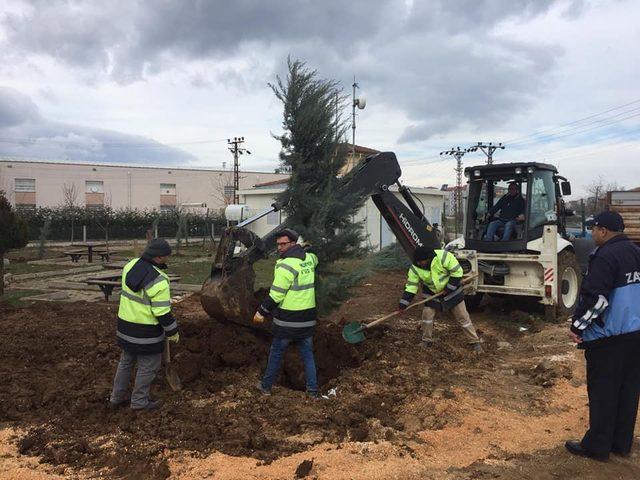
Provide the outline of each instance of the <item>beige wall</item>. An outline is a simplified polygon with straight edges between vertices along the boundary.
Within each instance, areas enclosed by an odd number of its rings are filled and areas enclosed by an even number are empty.
[[[393,240],[393,236],[385,222],[381,217],[379,211],[371,199],[368,199],[354,220],[358,221],[365,220],[364,224],[365,234],[367,238],[363,245],[376,250],[380,249],[381,241],[386,245],[385,239]],[[412,192],[422,201],[425,207],[425,215],[431,223],[441,223],[441,215],[443,204],[443,192],[435,189],[411,188]],[[251,214],[256,214],[270,207],[274,200],[275,196],[284,190],[280,189],[265,189],[245,190],[240,192],[240,201],[251,207]],[[260,236],[263,236],[277,226],[268,223],[268,218],[264,217],[247,227]],[[396,193],[397,197],[401,199],[400,194]],[[272,221],[277,218],[272,215]],[[280,221],[284,219],[282,214]]]
[[[15,205],[16,199],[25,200],[34,196],[14,191],[15,178],[32,178],[36,180],[35,202],[37,206],[57,206],[63,203],[63,185],[75,185],[77,193],[76,205],[84,206],[87,201],[99,203],[98,196],[103,196],[103,201],[115,208],[159,209],[161,205],[202,202],[207,203],[209,208],[224,208],[226,201],[223,191],[224,184],[232,185],[232,171],[187,169],[171,167],[165,168],[36,162],[0,160],[0,190],[5,190],[10,201]],[[255,184],[288,177],[286,175],[264,172],[240,172],[240,188],[251,188]],[[166,196],[161,200],[160,184],[176,184],[175,199],[170,199]],[[103,181],[103,194],[87,192],[85,181]]]

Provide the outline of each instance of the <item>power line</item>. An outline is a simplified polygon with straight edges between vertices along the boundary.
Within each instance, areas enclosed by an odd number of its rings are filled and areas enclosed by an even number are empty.
[[[640,99],[639,99],[596,113],[590,115],[567,123],[561,124],[557,126],[541,130],[528,135],[507,140],[503,143],[511,145],[520,141],[520,140],[536,136],[549,131],[555,130],[555,129],[573,125],[592,118],[635,104],[640,103]]]
[[[634,113],[615,120],[586,128],[589,124],[561,131],[528,141],[513,142],[508,145],[511,147],[540,143],[544,141],[553,140],[583,133],[619,123],[626,120],[640,116],[640,106],[638,109],[634,109],[626,112],[621,113],[606,119],[602,119],[601,121],[610,120],[616,117],[637,111],[639,113]],[[576,128],[580,129],[572,132],[572,130],[576,130]]]

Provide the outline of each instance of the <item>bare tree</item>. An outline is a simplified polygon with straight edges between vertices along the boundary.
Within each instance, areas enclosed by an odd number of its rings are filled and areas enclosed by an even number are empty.
[[[617,190],[624,190],[624,186],[622,186],[616,182],[606,182],[601,174],[585,187],[585,189],[589,195],[585,203],[587,213],[592,214],[596,213],[604,209],[607,192]]]
[[[223,171],[216,174],[211,181],[211,195],[217,202],[225,207],[233,203],[233,171]]]
[[[75,214],[74,210],[77,205],[76,204],[79,191],[75,183],[69,183],[69,184],[65,182],[62,187],[62,192],[63,206],[70,211],[69,212],[71,219],[71,242],[75,241],[74,240],[75,220]]]
[[[71,208],[76,206],[77,199],[78,195],[78,189],[76,183],[64,183],[62,187],[63,206]]]

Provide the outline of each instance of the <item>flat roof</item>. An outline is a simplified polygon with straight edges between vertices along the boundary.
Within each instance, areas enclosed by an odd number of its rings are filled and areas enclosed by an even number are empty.
[[[173,170],[188,171],[230,172],[231,174],[234,170],[226,170],[202,167],[191,167],[175,166],[171,165],[167,166],[147,165],[116,164],[112,163],[97,163],[73,162],[49,160],[34,160],[16,159],[9,157],[0,157],[0,162],[16,164],[42,164],[55,165],[78,166],[88,166],[93,167],[97,166],[115,168],[128,168]],[[289,174],[278,173],[271,171],[239,170],[244,173],[266,173],[274,175],[281,175],[288,178]]]

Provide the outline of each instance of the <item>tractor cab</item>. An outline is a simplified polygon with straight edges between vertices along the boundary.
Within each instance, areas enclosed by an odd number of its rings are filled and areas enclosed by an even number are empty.
[[[559,176],[556,167],[541,163],[510,163],[484,165],[466,168],[465,172],[468,182],[464,235],[465,248],[490,253],[522,252],[540,250],[534,242],[542,238],[545,225],[556,225],[559,235],[566,239],[565,218],[566,214],[562,197],[571,193],[569,182],[563,177]]]

